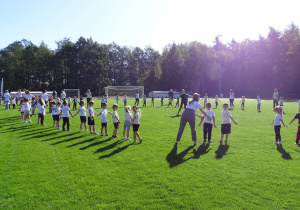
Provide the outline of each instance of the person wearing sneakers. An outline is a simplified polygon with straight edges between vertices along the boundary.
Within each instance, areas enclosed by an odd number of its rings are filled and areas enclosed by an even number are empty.
[[[26,97],[24,107],[24,114],[25,116],[24,123],[27,123],[27,118],[30,124],[31,123],[30,114],[30,106],[29,101]]]
[[[140,126],[140,122],[139,120],[141,116],[140,110],[139,106],[135,106],[134,104],[133,109],[134,113],[135,113],[133,117],[132,123],[134,135],[134,143],[136,143],[136,135],[139,139],[140,143],[142,143],[142,139],[138,131]]]
[[[292,124],[294,120],[298,119],[298,130],[297,131],[295,144],[298,145],[299,145],[300,135],[300,110],[299,108],[299,113],[296,114],[294,118],[293,118],[289,124]]]
[[[82,128],[84,124],[85,130],[85,131],[89,131],[87,130],[86,119],[86,112],[87,112],[85,108],[85,103],[82,99],[82,101],[80,101],[80,106],[78,112],[73,116],[76,116],[79,112],[80,114],[80,122],[81,120],[80,128],[80,132],[82,132]]]
[[[90,101],[88,105],[88,122],[90,133],[91,134],[97,135],[98,133],[95,132],[95,126],[94,115],[95,113],[98,117],[99,115],[93,110],[94,102],[95,101]],[[92,126],[93,128],[93,133],[92,130]]]
[[[274,125],[275,137],[275,142],[273,143],[278,144],[280,145],[281,143],[281,136],[280,132],[281,128],[281,122],[285,128],[286,127],[287,127],[284,122],[282,117],[283,111],[282,107],[280,106],[276,106],[274,110],[277,114],[275,117],[275,118],[272,123],[268,123],[271,125]]]
[[[115,138],[119,138],[117,135],[117,131],[119,127],[119,123],[120,125],[121,123],[119,119],[119,116],[117,112],[118,106],[117,104],[114,104],[112,108],[113,108],[113,116],[112,114],[113,118],[113,122],[114,126],[115,129],[114,129],[112,137]]]
[[[126,106],[124,110],[125,118],[124,124],[123,139],[126,140],[132,140],[129,137],[130,127],[132,120],[133,117],[130,111],[131,111],[131,107],[130,106]],[[127,130],[127,134],[126,136],[128,137],[125,137],[126,132]]]
[[[63,119],[63,127],[62,131],[65,131],[65,125],[67,125],[67,131],[72,131],[70,130],[69,119],[69,113],[74,119],[74,117],[71,112],[69,106],[68,108],[68,104],[65,100],[63,103],[63,106],[61,110],[61,117],[59,118]]]
[[[101,125],[102,123],[101,130],[101,136],[103,136],[103,130],[105,127],[105,136],[108,136],[107,131],[107,124],[108,120],[107,115],[108,114],[112,115],[112,113],[107,110],[107,103],[102,103],[101,107],[102,107],[100,114],[99,112],[99,117],[101,114]]]
[[[211,140],[212,127],[213,123],[215,128],[216,128],[215,121],[215,115],[214,111],[211,110],[211,105],[210,103],[206,103],[206,109],[205,113],[213,120],[210,120],[206,117],[203,114],[202,116],[197,114],[194,114],[197,116],[201,118],[201,120],[199,124],[197,125],[200,126],[204,120],[203,131],[204,139],[203,143],[207,143],[206,139],[208,134],[208,142],[209,144],[214,143]]]
[[[230,111],[228,109],[229,106],[228,103],[224,103],[223,106],[223,110],[221,112],[222,121],[221,128],[221,137],[220,144],[223,144],[223,138],[225,134],[226,136],[225,144],[229,143],[228,142],[228,136],[231,132],[231,119],[237,126],[237,123],[233,118],[231,115]]]

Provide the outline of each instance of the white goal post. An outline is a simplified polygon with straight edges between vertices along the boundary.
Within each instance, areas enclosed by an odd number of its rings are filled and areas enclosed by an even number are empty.
[[[141,99],[144,94],[144,86],[108,86],[106,87],[105,88],[105,94],[108,96],[122,96],[126,95],[128,97],[135,97],[137,90]]]
[[[79,100],[80,96],[80,89],[64,89],[65,94],[66,92],[66,97],[69,97],[74,98],[75,95]]]

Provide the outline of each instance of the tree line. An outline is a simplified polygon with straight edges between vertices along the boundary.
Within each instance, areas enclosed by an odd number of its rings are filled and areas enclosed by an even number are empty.
[[[51,51],[44,42],[38,46],[27,40],[17,41],[0,50],[0,77],[4,77],[5,89],[14,90],[22,88],[33,90],[49,89],[47,90],[78,89],[84,93],[88,88],[96,95],[104,93],[104,87],[109,85],[116,86],[130,86],[141,85],[145,86],[145,93],[155,90],[184,89],[202,94],[207,93],[212,97],[219,94],[219,83],[221,78],[222,90],[226,98],[230,88],[234,89],[236,96],[255,97],[259,95],[266,98],[271,98],[275,86],[281,95],[287,98],[299,98],[300,82],[300,37],[299,28],[292,23],[282,32],[270,27],[267,37],[260,36],[258,40],[247,39],[241,42],[233,40],[229,43],[222,43],[220,36],[215,37],[213,46],[209,46],[196,41],[192,42],[166,45],[161,53],[149,46],[144,48],[121,46],[114,43],[108,44],[101,44],[90,38],[81,37],[74,43],[66,38],[57,42],[57,48]]]

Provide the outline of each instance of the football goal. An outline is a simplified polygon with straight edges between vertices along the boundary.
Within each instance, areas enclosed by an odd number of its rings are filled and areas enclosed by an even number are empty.
[[[64,89],[65,93],[66,93],[66,97],[71,97],[72,99],[75,95],[79,100],[80,96],[80,90],[78,89]]]
[[[144,86],[109,86],[105,88],[105,94],[108,96],[118,96],[116,95],[122,96],[127,95],[125,96],[131,97],[135,97],[136,92],[138,91],[140,98],[144,95]]]

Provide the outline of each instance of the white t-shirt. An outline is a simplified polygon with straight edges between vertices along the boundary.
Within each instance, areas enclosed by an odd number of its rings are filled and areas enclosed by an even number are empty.
[[[123,101],[127,101],[127,97],[124,97]]]
[[[31,100],[32,99],[32,95],[31,94],[27,95],[29,94],[25,94],[24,97],[30,99]]]
[[[211,120],[208,120],[206,116],[204,118],[204,123],[208,123],[212,124],[212,119],[214,117],[215,115],[214,111],[210,110],[206,110],[205,112],[211,119]]]
[[[257,100],[259,105],[260,103],[261,105],[261,99],[259,98]]]
[[[61,108],[62,113],[62,117],[69,117],[69,113],[70,109],[68,106],[65,106]]]
[[[130,121],[132,118],[132,114],[127,112],[128,111],[124,110],[125,116],[125,121]]]
[[[52,115],[56,115],[56,107],[54,106],[51,107]]]
[[[133,124],[140,124],[139,119],[140,117],[140,113],[138,112],[136,113],[135,113],[133,118],[135,118],[133,122]]]
[[[46,110],[44,106],[41,106],[41,113],[44,115],[46,115]]]
[[[66,98],[66,96],[65,92],[62,92],[61,95],[62,98]]]
[[[86,117],[86,110],[84,106],[80,106],[79,108],[80,114],[80,116]]]
[[[208,98],[208,96],[204,96],[204,101],[207,102]]]
[[[94,112],[93,107],[88,107],[88,117],[94,117]]]
[[[58,107],[57,105],[56,110],[55,114],[57,115],[60,115],[61,111],[61,107]]]
[[[231,122],[230,118],[231,114],[230,111],[226,110],[222,110],[224,111],[221,111],[222,123],[223,124],[230,124]]]
[[[19,92],[18,90],[18,97],[21,98],[22,96],[22,92]]]
[[[38,113],[40,114],[44,113],[42,111],[43,106],[39,103],[38,102],[36,106],[38,109]]]
[[[91,98],[91,93],[87,93],[86,96],[87,94],[87,98]]]
[[[101,110],[101,123],[107,123],[108,121],[107,115],[108,111],[105,109],[106,110],[102,109]]]
[[[215,97],[215,102],[218,102],[219,100],[220,99]]]
[[[15,104],[15,99],[12,99],[12,104]]]
[[[27,102],[26,101],[23,107],[23,111],[30,111],[30,104]]]
[[[140,94],[136,93],[136,99],[139,99],[139,95]]]
[[[274,121],[273,125],[276,126],[281,125],[281,122],[282,118],[281,114],[277,114]]]
[[[20,107],[20,111],[23,112],[24,112],[24,104],[21,104]]]
[[[283,100],[280,100],[280,106],[283,106]]]
[[[245,98],[242,98],[242,102],[245,102]]]
[[[230,93],[229,95],[229,99],[234,99],[234,93]]]
[[[3,97],[5,98],[4,101],[10,101],[10,97],[11,97],[9,93],[4,93]]]
[[[47,99],[48,94],[46,93],[41,93],[41,97],[44,101],[48,101],[48,97]]]
[[[117,121],[116,116],[119,120],[119,116],[117,112],[118,111],[113,111],[113,116],[112,114],[113,118],[113,123],[118,123],[118,119]]]
[[[196,101],[193,101],[190,105],[189,101],[186,107],[186,109],[191,109],[195,111],[196,112],[198,108],[201,109],[202,107],[200,103]]]

